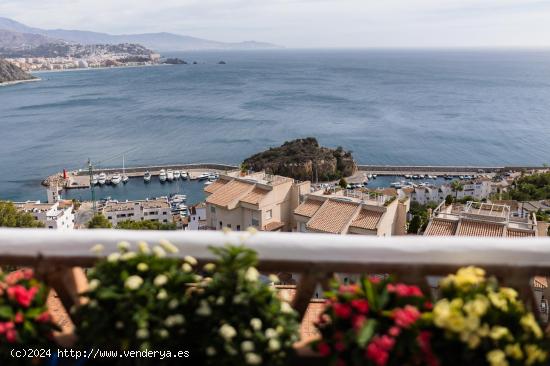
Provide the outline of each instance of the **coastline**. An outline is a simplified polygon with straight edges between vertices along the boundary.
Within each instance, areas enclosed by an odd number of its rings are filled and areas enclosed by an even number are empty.
[[[31,82],[41,81],[42,79],[37,77],[36,78],[24,80],[19,80],[4,82],[0,83],[0,87],[6,86],[10,86],[24,83]]]
[[[127,65],[123,66],[101,67],[75,68],[71,69],[53,70],[47,70],[31,71],[31,75],[40,74],[68,72],[88,71],[101,70],[124,69],[129,68],[144,68],[148,67],[169,66],[174,66],[170,64],[154,64],[150,65]]]

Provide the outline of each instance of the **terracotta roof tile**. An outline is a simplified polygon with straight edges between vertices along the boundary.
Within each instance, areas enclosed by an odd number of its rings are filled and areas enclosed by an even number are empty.
[[[234,202],[239,200],[253,189],[254,185],[236,180],[232,180],[218,189],[206,199],[206,202],[212,204],[220,206],[225,207],[229,205]]]
[[[213,183],[205,187],[204,186],[204,191],[208,193],[213,193],[223,186],[228,183],[228,181],[220,179],[218,179]]]
[[[507,232],[507,236],[510,237],[530,237],[535,236],[535,232],[533,231],[529,231],[513,229],[508,228]]]
[[[533,280],[533,287],[535,288],[544,289],[548,288],[548,286],[547,277],[539,276],[535,276]]]
[[[429,224],[424,234],[426,236],[454,236],[457,228],[458,221],[445,220],[436,218],[433,218]]]
[[[374,211],[363,208],[356,217],[353,221],[350,226],[370,230],[376,230],[377,225],[384,213],[382,212]]]
[[[263,198],[270,192],[263,189],[259,188],[256,187],[249,193],[244,197],[239,200],[243,202],[256,205],[260,203],[263,199]]]
[[[264,230],[267,231],[274,231],[284,227],[285,224],[282,222],[276,221],[272,221],[264,226]]]
[[[325,201],[310,199],[306,199],[303,203],[298,206],[294,211],[295,214],[302,216],[309,217],[311,218],[318,210],[324,202]]]
[[[320,299],[312,299],[309,304],[302,320],[300,328],[300,338],[302,341],[307,339],[311,339],[320,336],[315,326],[315,322],[317,322],[320,315],[323,311],[325,307],[325,301]],[[279,296],[282,300],[291,303],[296,293],[295,287],[291,288],[285,288],[278,288]]]
[[[500,237],[504,235],[504,226],[494,223],[472,221],[463,219],[458,230],[457,235],[462,236],[467,236],[490,237]]]
[[[309,230],[330,233],[338,234],[342,233],[346,226],[351,220],[360,205],[358,203],[338,201],[338,200],[327,199],[324,203],[308,222],[306,226]]]

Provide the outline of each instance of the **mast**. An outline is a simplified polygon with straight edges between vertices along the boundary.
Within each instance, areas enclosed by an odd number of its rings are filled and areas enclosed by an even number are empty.
[[[93,167],[91,163],[91,161],[89,158],[88,163],[89,173],[90,181],[90,185],[91,193],[93,208],[94,215],[96,214],[96,210],[95,193],[94,185],[92,181],[93,181]]]

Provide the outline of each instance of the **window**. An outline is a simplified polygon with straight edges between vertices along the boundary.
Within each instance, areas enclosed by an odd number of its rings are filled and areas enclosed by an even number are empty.
[[[229,224],[227,226],[230,230],[232,226],[233,225]]]
[[[259,226],[259,221],[258,219],[252,218],[251,223],[252,226],[257,227]]]
[[[265,216],[266,219],[268,220],[272,218],[272,209],[268,210],[267,209]]]
[[[211,213],[215,213],[216,211],[215,206],[210,206],[210,209]]]
[[[219,228],[222,229],[223,228],[223,224],[221,220],[219,223]]]
[[[239,231],[241,230],[241,226],[239,225],[237,225],[236,230]]]

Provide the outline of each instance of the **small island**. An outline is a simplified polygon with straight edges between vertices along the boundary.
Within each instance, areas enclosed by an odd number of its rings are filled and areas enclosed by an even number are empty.
[[[17,83],[25,81],[36,80],[36,77],[24,71],[15,65],[5,60],[0,59],[0,85],[3,85]]]
[[[320,146],[316,139],[312,137],[285,142],[282,146],[269,149],[263,152],[254,155],[244,160],[242,164],[243,168],[258,171],[265,170],[267,173],[291,177],[298,180],[329,181],[352,175],[357,171],[357,166],[350,151],[346,151],[341,147],[334,149]]]
[[[185,60],[178,58],[168,58],[162,62],[165,64],[176,65],[184,64],[188,64],[187,63]]]

